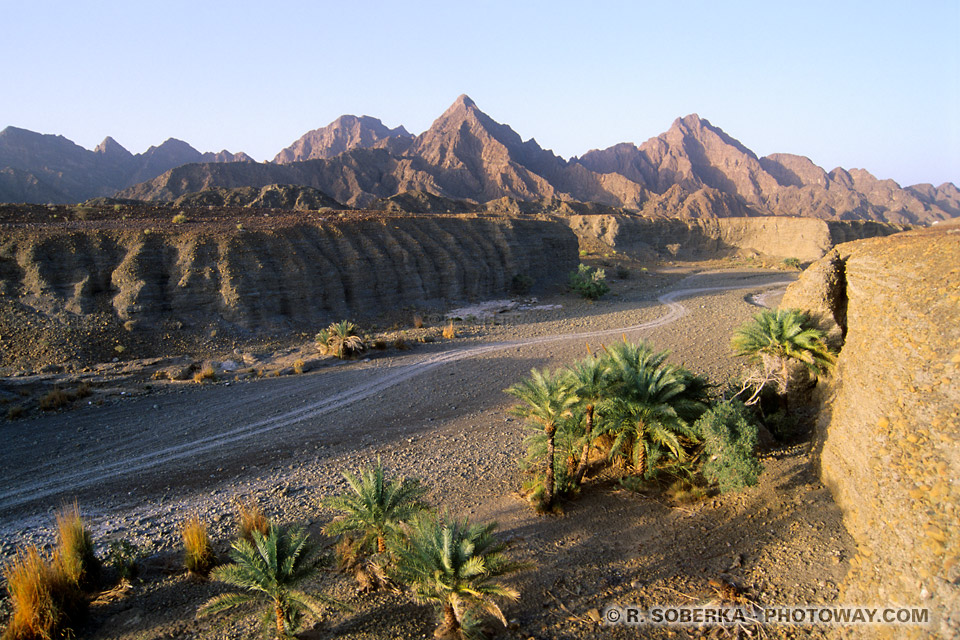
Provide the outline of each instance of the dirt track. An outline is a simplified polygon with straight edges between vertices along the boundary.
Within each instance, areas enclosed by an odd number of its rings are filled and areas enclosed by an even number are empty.
[[[654,294],[628,281],[616,284],[612,298],[593,305],[564,298],[565,309],[516,324],[496,327],[482,340],[428,345],[414,353],[351,363],[310,374],[214,386],[183,385],[180,389],[26,421],[5,429],[0,461],[5,471],[0,488],[0,550],[4,556],[23,543],[48,541],[53,509],[76,496],[99,541],[125,537],[166,563],[139,598],[93,616],[89,637],[153,638],[198,633],[200,637],[222,637],[224,628],[194,619],[195,608],[209,590],[182,585],[181,573],[169,574],[179,523],[193,511],[203,514],[220,546],[232,536],[232,498],[256,498],[277,520],[307,522],[314,531],[329,517],[316,502],[344,486],[339,472],[368,464],[379,455],[390,471],[423,478],[434,504],[473,518],[499,521],[504,534],[520,541],[519,555],[536,562],[541,569],[520,579],[521,592],[536,594],[574,576],[596,586],[578,591],[577,608],[601,607],[617,594],[601,587],[615,584],[624,598],[644,591],[645,579],[674,589],[706,584],[696,576],[750,560],[749,573],[759,596],[806,602],[830,600],[846,564],[797,566],[806,556],[843,558],[846,544],[838,512],[808,470],[805,453],[769,462],[763,485],[744,496],[726,497],[688,512],[597,488],[570,507],[572,518],[540,519],[516,496],[524,430],[506,413],[512,399],[501,391],[535,367],[567,365],[604,341],[643,338],[674,353],[672,359],[720,381],[740,368],[728,349],[730,332],[757,310],[746,299],[784,280],[784,274],[746,271],[692,276]],[[365,613],[338,618],[328,637],[358,638],[419,637],[430,630],[430,615],[403,603],[380,602],[372,612],[362,600],[356,603]],[[513,613],[521,623],[516,637],[596,637],[590,620],[551,627],[556,619],[534,599]],[[653,562],[642,581],[624,579],[641,557]],[[227,637],[258,637],[249,623],[239,622]],[[338,581],[323,588],[350,599],[349,582]],[[602,532],[618,532],[599,546],[586,542]],[[717,538],[707,548],[700,543],[708,531]],[[376,614],[380,605],[397,614]]]

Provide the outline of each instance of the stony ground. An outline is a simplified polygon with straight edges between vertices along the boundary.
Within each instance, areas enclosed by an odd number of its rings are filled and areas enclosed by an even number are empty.
[[[78,636],[93,638],[260,638],[256,617],[195,619],[196,607],[221,587],[191,581],[181,569],[176,530],[186,516],[197,511],[209,521],[222,557],[234,532],[233,499],[255,498],[277,522],[304,522],[330,552],[320,529],[332,516],[317,501],[342,489],[341,472],[370,464],[379,456],[390,472],[423,478],[433,504],[478,521],[497,520],[516,557],[537,565],[510,580],[523,593],[520,602],[505,607],[510,625],[493,629],[496,638],[614,638],[700,636],[701,630],[672,627],[609,627],[597,622],[605,606],[716,604],[724,596],[762,605],[835,602],[854,549],[828,492],[814,477],[805,445],[768,453],[759,487],[688,504],[657,488],[635,493],[601,476],[560,516],[536,516],[516,492],[522,478],[516,463],[523,450],[523,429],[508,413],[511,398],[501,391],[535,367],[564,365],[620,335],[619,328],[647,325],[624,334],[673,351],[673,359],[721,381],[742,367],[729,353],[729,334],[758,309],[747,299],[784,274],[744,270],[688,277],[681,271],[615,281],[613,295],[594,304],[563,295],[539,302],[561,304],[564,308],[517,315],[463,329],[458,340],[423,344],[407,353],[389,350],[365,360],[297,375],[206,384],[165,382],[144,393],[133,377],[124,380],[131,394],[94,396],[103,403],[11,422],[0,427],[6,445],[0,455],[5,474],[0,487],[0,543],[5,556],[24,543],[49,541],[53,508],[76,495],[101,544],[123,538],[138,544],[147,558],[131,595],[95,609]],[[430,638],[434,624],[430,610],[396,594],[357,595],[350,579],[328,570],[310,587],[348,602],[353,611],[331,610],[304,638]],[[690,312],[658,327],[657,319],[674,312],[656,300],[671,289],[741,287],[677,300]],[[808,637],[824,630],[767,626],[761,632],[772,637]],[[604,330],[604,336],[557,339],[552,337]],[[708,629],[702,633],[736,635],[736,630]],[[468,357],[450,358],[456,350],[475,349]],[[253,421],[266,426],[258,431],[245,430]]]

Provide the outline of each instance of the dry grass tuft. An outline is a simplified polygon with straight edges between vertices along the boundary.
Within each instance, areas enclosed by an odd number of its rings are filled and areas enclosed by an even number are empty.
[[[58,388],[56,388],[40,397],[39,406],[41,410],[46,411],[58,410],[68,405],[73,399],[70,394]]]
[[[193,575],[204,578],[208,576],[213,566],[214,557],[206,525],[200,519],[198,515],[193,515],[182,526],[181,533],[184,545],[184,564],[188,571]]]
[[[73,635],[70,629],[70,618],[82,610],[84,600],[78,588],[64,574],[61,561],[56,557],[51,561],[46,560],[36,547],[32,546],[21,552],[2,569],[12,607],[12,611],[3,640],[23,640],[35,638],[48,638]]]
[[[383,351],[387,348],[387,344],[384,339],[380,338],[376,338],[372,343],[372,348]]]
[[[250,542],[253,542],[252,531],[257,531],[266,536],[269,532],[270,524],[259,505],[255,502],[246,502],[237,500],[237,518],[238,530],[240,537]]]
[[[80,515],[78,504],[75,502],[71,505],[62,507],[56,516],[58,539],[58,556],[65,577],[78,587],[90,588],[99,580],[100,567],[94,551],[93,540]]]
[[[46,411],[58,410],[67,406],[75,400],[88,397],[92,394],[91,388],[88,383],[84,382],[72,391],[64,391],[58,387],[42,396],[39,401],[39,406],[41,410]]]
[[[413,326],[418,329],[422,329],[424,326],[424,322],[423,318],[419,315],[415,315],[413,319]]]
[[[402,335],[398,335],[393,342],[393,347],[398,350],[408,350],[410,347],[406,341],[406,340]]]
[[[453,324],[452,320],[447,326],[445,326],[442,332],[442,337],[445,339],[452,339],[457,337],[457,331]]]
[[[200,371],[196,372],[193,377],[194,382],[202,384],[202,383],[207,380],[216,381],[216,372],[212,364],[205,364]]]
[[[21,417],[24,413],[24,407],[21,405],[14,405],[8,409],[6,416],[7,420],[15,420]]]

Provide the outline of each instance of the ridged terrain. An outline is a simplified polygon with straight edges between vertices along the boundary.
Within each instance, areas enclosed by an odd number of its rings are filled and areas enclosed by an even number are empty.
[[[222,320],[243,329],[258,330],[297,326],[317,327],[334,320],[378,315],[386,310],[500,296],[508,292],[514,275],[526,274],[540,287],[556,281],[577,265],[577,237],[564,225],[549,221],[480,217],[428,216],[290,224],[270,229],[202,228],[150,232],[127,230],[78,230],[9,231],[0,236],[0,300],[4,304],[21,304],[54,316],[107,310],[118,319],[149,327],[173,320],[188,326],[207,326]]]
[[[812,261],[820,259],[837,243],[895,233],[902,230],[901,226],[870,222],[825,221],[814,219],[783,217],[726,218],[685,220],[651,219],[630,215],[571,215],[568,221],[579,237],[601,241],[612,248],[637,257],[674,256],[683,259],[713,258],[748,251],[775,257]]]
[[[819,424],[821,474],[844,513],[846,525],[860,549],[847,580],[844,602],[897,604],[929,607],[938,617],[939,637],[954,637],[960,633],[960,530],[957,526],[960,501],[960,338],[960,225],[954,225],[840,245],[789,289],[781,305],[812,310],[843,345],[834,379],[822,393],[823,409]]]

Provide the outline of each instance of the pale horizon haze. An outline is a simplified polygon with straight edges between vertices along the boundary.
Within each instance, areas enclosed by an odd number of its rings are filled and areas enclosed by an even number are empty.
[[[641,143],[666,131],[675,119],[696,112],[761,156],[776,153],[803,154],[828,171],[836,167],[866,169],[880,179],[891,178],[901,184],[960,182],[960,7],[959,1],[877,2],[517,2],[197,2],[0,2],[5,27],[0,49],[4,62],[0,124],[63,136],[90,150],[108,135],[136,154],[173,136],[203,151],[243,151],[266,162],[306,132],[326,125],[342,114],[369,115],[420,134],[463,92],[486,114],[567,159],[621,142]]]

